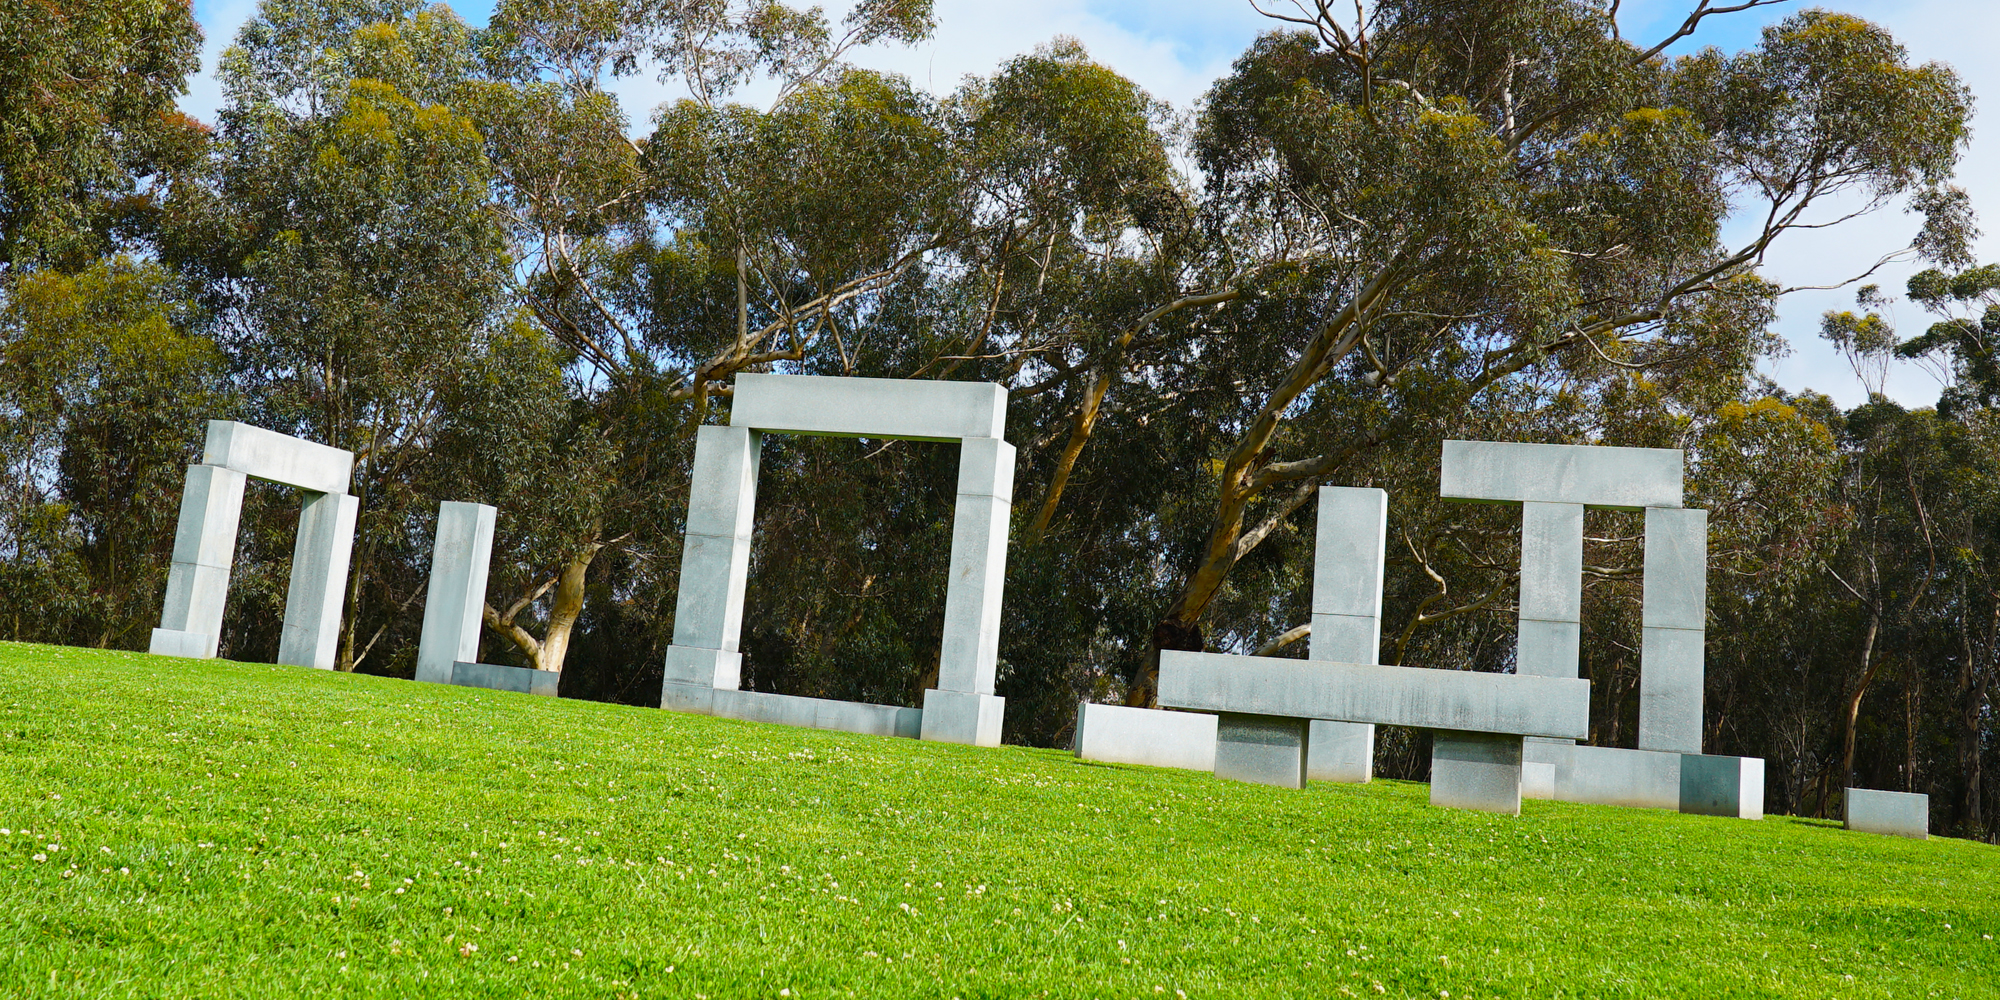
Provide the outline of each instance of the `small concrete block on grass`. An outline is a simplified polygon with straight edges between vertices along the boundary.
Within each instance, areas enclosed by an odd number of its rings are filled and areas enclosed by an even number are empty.
[[[1307,751],[1310,720],[1223,712],[1218,717],[1214,773],[1220,778],[1297,789],[1305,788]]]
[[[1217,741],[1217,716],[1208,713],[1180,712],[1080,702],[1074,733],[1074,753],[1080,759],[1176,768],[1208,772],[1214,771]]]
[[[450,676],[450,684],[550,697],[558,696],[560,673],[529,668],[471,662],[458,662],[453,665]]]
[[[1850,787],[1844,791],[1845,829],[1928,840],[1930,811],[1928,794],[1856,788]]]
[[[1522,795],[1522,737],[1480,732],[1439,731],[1433,734],[1430,799],[1431,805],[1519,815]]]
[[[1611,747],[1574,745],[1561,755],[1566,762],[1557,766],[1556,800],[1567,802],[1645,808],[1680,809],[1682,754]]]
[[[1683,753],[1681,759],[1679,811],[1685,813],[1755,819],[1763,818],[1765,763],[1764,759]]]
[[[999,746],[1005,699],[992,694],[934,689],[927,689],[924,694],[920,736],[923,740],[987,747]]]

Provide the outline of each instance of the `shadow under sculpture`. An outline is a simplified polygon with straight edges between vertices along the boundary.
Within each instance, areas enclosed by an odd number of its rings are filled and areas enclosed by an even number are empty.
[[[987,383],[743,374],[736,376],[729,426],[703,425],[697,432],[673,642],[667,652],[661,702],[662,708],[758,721],[985,746],[999,745],[1004,700],[994,694],[1001,602],[1016,449],[1003,440],[1006,388]],[[937,688],[926,690],[921,710],[741,690],[740,636],[751,546],[761,437],[767,433],[957,442],[961,451]]]
[[[558,692],[560,672],[531,668],[479,663],[477,659],[497,509],[485,504],[446,501],[440,504],[415,679],[423,682],[452,684],[554,697]]]
[[[149,649],[154,654],[210,659],[217,655],[246,482],[253,477],[298,488],[303,493],[277,663],[322,669],[333,669],[359,501],[348,492],[355,457],[350,452],[238,422],[210,420],[201,463],[188,468],[160,627],[152,630]]]
[[[1594,508],[1645,512],[1638,750],[1580,745],[1573,740],[1531,737],[1524,744],[1523,794],[1532,798],[1645,807],[1754,818],[1762,816],[1764,763],[1760,758],[1715,757],[1702,754],[1707,538],[1707,511],[1683,507],[1683,454],[1680,450],[1461,441],[1445,441],[1442,450],[1440,494],[1444,499],[1484,503],[1518,503],[1523,511],[1516,674],[1560,678],[1579,677],[1584,510]]]

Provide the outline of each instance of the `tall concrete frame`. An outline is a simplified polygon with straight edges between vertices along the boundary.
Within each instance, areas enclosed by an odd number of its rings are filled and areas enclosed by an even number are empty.
[[[359,501],[348,492],[355,457],[349,452],[234,421],[210,420],[202,462],[188,469],[160,626],[151,633],[150,652],[201,659],[216,657],[247,478],[253,477],[296,487],[303,495],[278,658],[279,663],[322,669],[333,669]]]
[[[415,679],[424,682],[462,685],[554,697],[558,693],[560,672],[476,662],[497,512],[493,506],[475,503],[448,501],[440,503]]]
[[[736,378],[729,426],[701,426],[697,434],[673,643],[666,654],[662,708],[788,724],[986,746],[999,745],[1004,700],[993,693],[1016,449],[1003,440],[1006,388],[987,383],[743,374]],[[767,433],[957,442],[961,453],[937,688],[926,690],[922,710],[741,691],[740,635],[749,564],[761,438]]]

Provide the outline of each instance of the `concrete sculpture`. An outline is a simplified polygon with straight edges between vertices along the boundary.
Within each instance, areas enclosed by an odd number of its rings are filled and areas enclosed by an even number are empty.
[[[1645,512],[1645,533],[1638,750],[1577,746],[1573,741],[1530,738],[1524,745],[1524,795],[1570,801],[1668,808],[1751,817],[1762,815],[1763,760],[1752,758],[1701,758],[1706,592],[1707,512],[1683,507],[1683,456],[1679,450],[1453,441],[1443,443],[1440,494],[1448,500],[1522,505],[1522,531],[1517,672],[1524,675],[1576,678],[1580,651],[1583,514],[1588,507]]]
[[[993,694],[1015,451],[1002,437],[1007,396],[1004,386],[981,383],[743,374],[736,378],[729,425],[698,428],[673,643],[667,652],[661,704],[664,708],[745,719],[988,746],[998,745],[1004,700]],[[961,454],[937,688],[926,690],[922,710],[740,691],[741,654],[738,648],[751,547],[759,450],[764,433],[774,433],[958,442]]]
[[[558,672],[476,662],[497,510],[483,503],[441,502],[416,670],[417,681],[461,685],[555,697],[561,676]]]
[[[1371,664],[1378,656],[1388,494],[1379,489],[1322,487],[1319,491],[1308,660]],[[1079,707],[1074,752],[1085,759],[1211,770],[1226,778],[1262,774],[1263,730],[1220,728],[1213,715],[1084,704]],[[1312,720],[1305,767],[1307,779],[1366,783],[1372,776],[1374,725],[1364,722]]]
[[[1929,814],[1928,794],[1855,788],[1849,787],[1844,792],[1845,828],[1858,831],[1928,840]]]
[[[253,477],[296,487],[303,493],[278,656],[279,663],[322,669],[333,669],[359,501],[348,493],[354,460],[353,453],[237,422],[209,420],[202,462],[188,468],[160,627],[152,631],[149,649],[156,654],[212,659],[217,653],[246,480]]]

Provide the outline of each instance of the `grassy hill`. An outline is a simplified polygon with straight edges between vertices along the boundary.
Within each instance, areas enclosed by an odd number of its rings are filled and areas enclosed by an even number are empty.
[[[2000,994],[2000,849],[1961,841],[1906,842],[1783,817],[1751,822],[1532,801],[1518,819],[1427,807],[1425,786],[1391,782],[1287,792],[1181,772],[1082,763],[1057,751],[940,746],[271,666],[0,643],[0,995],[12,997],[1004,997],[1980,997]]]

